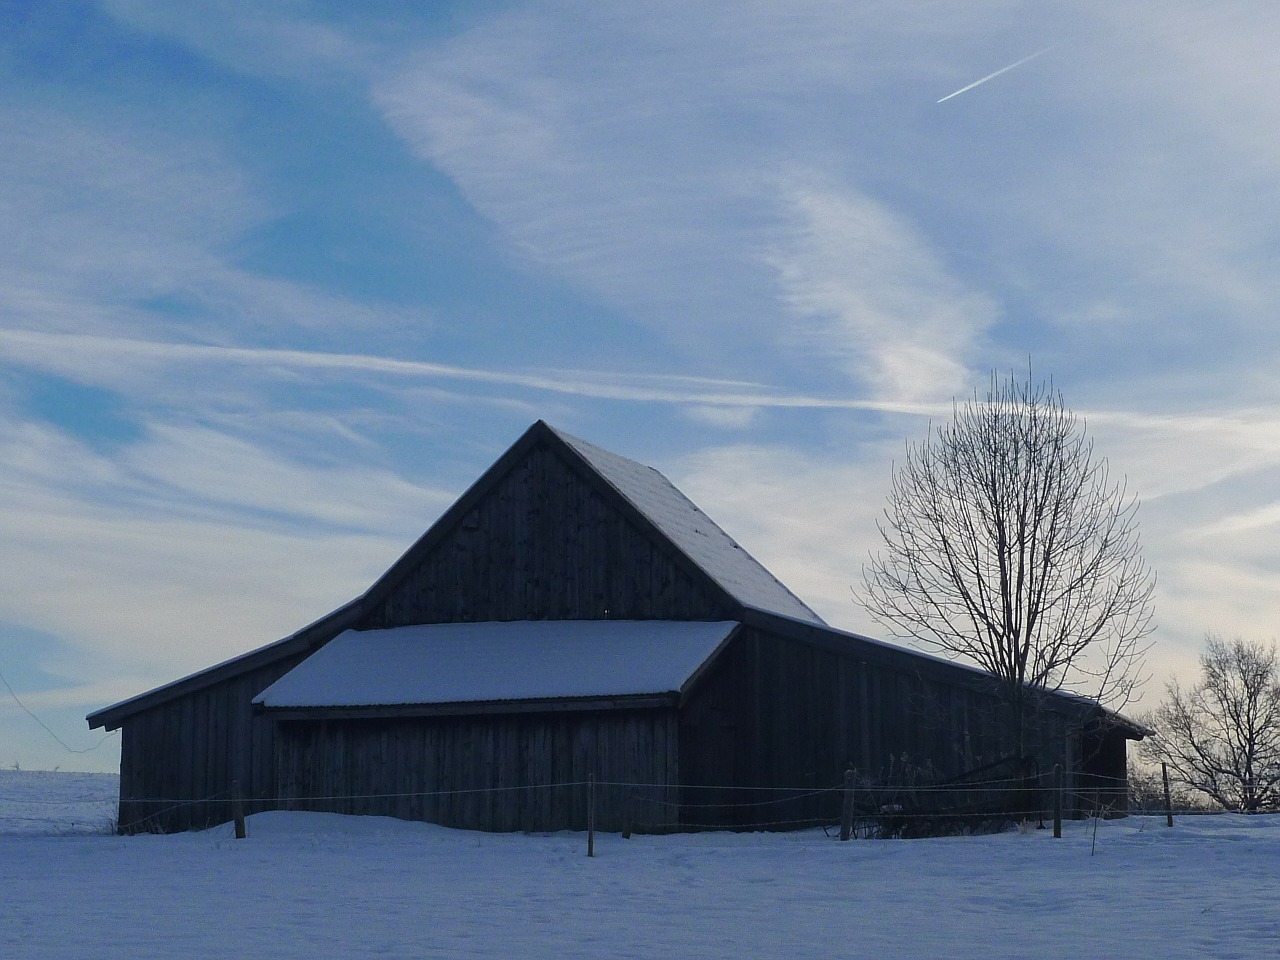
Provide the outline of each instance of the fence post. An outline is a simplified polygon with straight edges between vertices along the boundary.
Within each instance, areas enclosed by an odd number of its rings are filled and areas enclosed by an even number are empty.
[[[594,857],[595,808],[595,781],[594,774],[588,774],[588,797],[587,820],[588,839],[587,856]]]
[[[232,811],[235,824],[235,839],[245,839],[247,835],[240,785],[239,780],[233,780],[231,793]]]
[[[1063,769],[1061,764],[1055,764],[1054,771],[1053,804],[1054,838],[1062,838],[1063,789]]]
[[[851,838],[854,803],[854,773],[852,769],[846,769],[844,774],[843,791],[843,799],[840,836],[840,841],[847,841]]]
[[[1169,780],[1166,763],[1161,761],[1166,818],[1168,827],[1174,826]]]
[[[1096,787],[1093,792],[1094,816],[1093,833],[1091,847],[1091,858],[1096,852],[1096,840],[1098,827],[1102,814],[1102,807],[1100,803],[1099,791]]]
[[[639,796],[637,791],[633,789],[630,793],[625,808],[623,830],[622,835],[623,839],[631,839],[636,812],[638,805]]]

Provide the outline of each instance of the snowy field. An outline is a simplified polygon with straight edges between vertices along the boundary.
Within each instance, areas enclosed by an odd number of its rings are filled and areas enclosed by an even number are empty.
[[[1060,842],[1047,831],[937,840],[837,842],[821,833],[597,838],[597,858],[587,859],[582,834],[539,836],[477,834],[384,819],[274,813],[251,817],[248,840],[234,841],[229,827],[185,835],[118,837],[108,833],[116,780],[111,776],[0,772],[0,957],[18,958],[234,958],[481,957],[504,958],[915,958],[1280,958],[1280,816],[1182,818],[1171,831],[1159,817],[1100,823],[1092,857],[1093,823],[1069,823]]]

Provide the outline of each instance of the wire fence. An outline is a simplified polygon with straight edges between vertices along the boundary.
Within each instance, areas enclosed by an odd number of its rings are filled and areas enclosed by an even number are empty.
[[[660,783],[588,778],[542,783],[371,792],[351,791],[282,791],[262,795],[242,794],[237,783],[195,798],[163,796],[83,796],[59,799],[0,795],[0,833],[39,833],[168,832],[204,828],[270,810],[318,811],[390,816],[486,830],[541,832],[590,829],[630,834],[726,830],[749,831],[821,828],[829,834],[861,838],[992,832],[1023,821],[1044,825],[1056,812],[1068,819],[1091,815],[1113,816],[1127,811],[1131,801],[1126,778],[1091,776],[1058,786],[1052,774],[945,782],[874,780],[851,772],[843,782],[822,787]]]
[[[998,831],[1023,822],[1045,827],[1054,818],[1108,817],[1133,812],[1182,816],[1210,812],[1184,803],[1155,804],[1148,795],[1139,805],[1126,778],[1091,775],[1060,783],[1053,773],[944,782],[875,780],[850,772],[842,783],[822,787],[660,783],[588,778],[542,783],[371,792],[293,791],[245,796],[237,783],[198,797],[80,795],[62,798],[0,794],[0,834],[65,834],[167,832],[205,828],[269,810],[316,811],[390,816],[484,830],[541,832],[594,829],[632,835],[716,830],[777,831],[816,828],[843,838],[906,837]]]

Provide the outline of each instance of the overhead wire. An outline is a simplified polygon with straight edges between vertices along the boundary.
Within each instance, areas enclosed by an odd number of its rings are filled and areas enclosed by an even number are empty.
[[[20,699],[7,679],[0,671],[0,682],[16,705],[41,727],[60,745],[69,753],[77,755],[83,755],[98,749],[106,740],[116,735],[119,731],[110,731],[90,747],[80,749],[71,747],[50,727]]]

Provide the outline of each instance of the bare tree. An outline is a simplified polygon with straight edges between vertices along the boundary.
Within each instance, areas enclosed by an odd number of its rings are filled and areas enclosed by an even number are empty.
[[[1027,710],[1039,691],[1069,690],[1118,708],[1127,703],[1143,678],[1141,664],[1151,626],[1154,579],[1142,557],[1136,522],[1137,501],[1109,477],[1106,459],[1096,459],[1082,424],[1050,384],[1034,382],[1028,377],[992,378],[986,396],[955,405],[952,420],[916,444],[908,444],[905,460],[895,467],[890,496],[879,526],[883,547],[863,570],[863,600],[870,613],[896,636],[950,657],[968,660],[992,673],[1009,703],[1016,749],[1024,755]]]
[[[1201,793],[1227,809],[1245,812],[1280,809],[1280,675],[1275,644],[1265,645],[1237,638],[1229,643],[1211,634],[1200,658],[1201,681],[1187,692],[1174,680],[1167,685],[1165,701],[1147,720],[1158,735],[1143,743],[1142,752],[1150,759],[1167,762],[1172,778]]]

